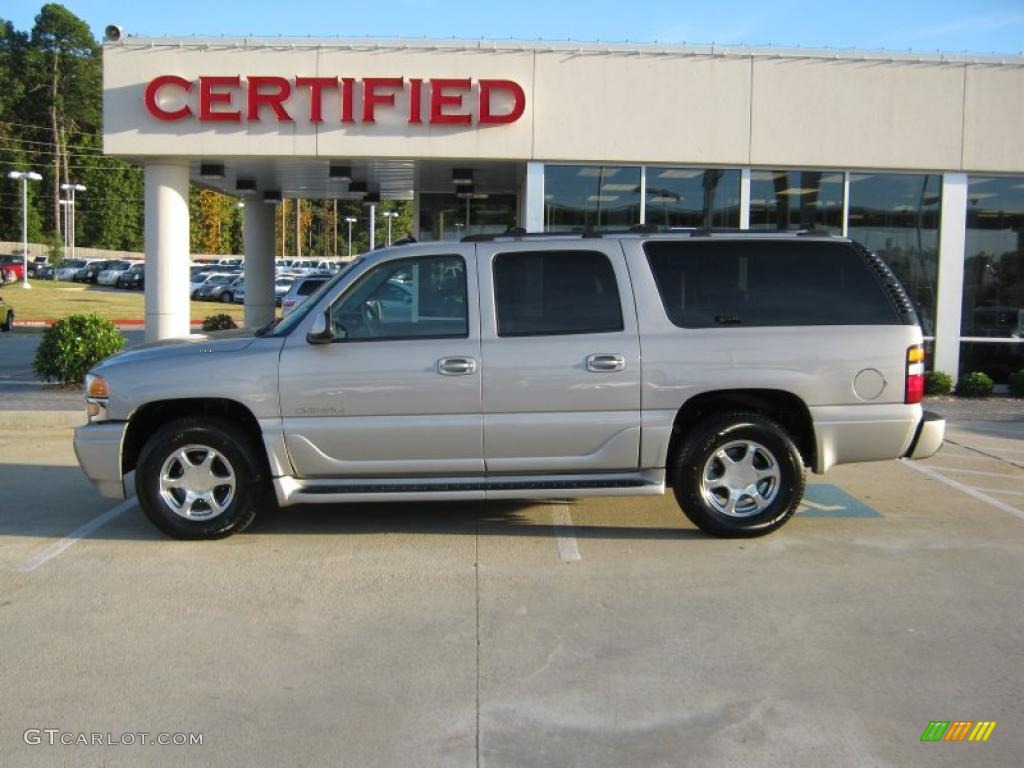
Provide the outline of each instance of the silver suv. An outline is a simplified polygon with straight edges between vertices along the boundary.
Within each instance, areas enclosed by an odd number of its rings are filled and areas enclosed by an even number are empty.
[[[263,504],[562,498],[603,495],[658,495],[671,488],[685,514],[706,533],[735,537],[763,535],[785,524],[802,498],[806,466],[820,474],[836,464],[933,455],[943,440],[945,421],[923,411],[923,335],[910,300],[886,264],[848,239],[812,234],[699,233],[514,236],[393,247],[370,253],[324,284],[286,319],[258,331],[230,332],[139,348],[105,360],[86,377],[88,424],[76,430],[75,448],[82,467],[104,495],[122,499],[133,486],[143,510],[161,530],[181,538],[218,538],[243,530]]]

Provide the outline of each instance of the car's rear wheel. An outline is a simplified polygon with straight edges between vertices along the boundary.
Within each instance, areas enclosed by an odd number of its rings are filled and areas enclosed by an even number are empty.
[[[137,463],[135,484],[139,503],[146,515],[161,530],[174,537],[184,539],[211,539],[222,538],[245,529],[254,518],[265,487],[265,480],[258,455],[251,441],[233,426],[219,419],[187,417],[173,422],[158,430],[144,446]]]
[[[721,537],[751,537],[765,535],[781,527],[794,513],[802,498],[805,485],[805,470],[801,456],[790,435],[776,422],[758,414],[737,412],[712,417],[697,425],[678,451],[671,473],[676,500],[688,518],[704,532]]]

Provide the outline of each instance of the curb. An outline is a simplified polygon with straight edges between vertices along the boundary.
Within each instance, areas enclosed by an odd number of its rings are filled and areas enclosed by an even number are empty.
[[[22,410],[0,410],[0,430],[65,429],[80,426],[86,423],[86,416],[84,409],[68,411],[42,410],[38,411]]]

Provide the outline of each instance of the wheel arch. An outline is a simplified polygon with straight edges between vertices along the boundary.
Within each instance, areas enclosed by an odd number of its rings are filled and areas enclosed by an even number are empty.
[[[776,421],[789,433],[797,447],[806,466],[816,467],[816,443],[813,422],[808,408],[802,399],[792,393],[781,390],[765,389],[735,389],[707,392],[696,395],[685,402],[676,414],[669,443],[666,466],[672,467],[685,437],[694,426],[709,417],[731,411],[752,411]]]
[[[182,417],[205,417],[222,419],[242,430],[251,442],[251,446],[256,452],[263,464],[262,469],[269,475],[269,464],[260,426],[255,416],[246,406],[234,400],[217,398],[188,398],[157,401],[145,404],[136,410],[131,416],[122,445],[122,475],[135,469],[142,449],[148,439],[163,425]]]

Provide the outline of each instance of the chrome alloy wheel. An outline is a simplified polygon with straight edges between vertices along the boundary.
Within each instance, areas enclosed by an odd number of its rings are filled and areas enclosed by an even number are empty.
[[[748,440],[735,440],[727,443],[716,450],[706,462],[701,477],[701,494],[706,503],[719,512],[732,517],[749,517],[763,512],[776,498],[780,489],[781,475],[778,462],[773,454],[761,444]]]
[[[218,516],[226,510],[235,497],[236,485],[235,473],[230,463],[223,454],[208,446],[193,444],[177,449],[163,463],[159,477],[159,490],[161,498],[172,512],[189,520],[207,520]]]

